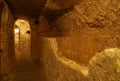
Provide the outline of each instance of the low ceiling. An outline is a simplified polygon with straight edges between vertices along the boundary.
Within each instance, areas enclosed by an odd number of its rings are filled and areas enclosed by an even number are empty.
[[[43,11],[45,15],[49,15],[50,13],[50,17],[54,18],[53,17],[51,14],[53,14],[55,16],[56,14],[60,14],[60,15],[64,13],[65,13],[66,9],[67,11],[70,10],[71,10],[72,6],[80,1],[81,0],[61,0],[63,1],[59,0],[5,0],[12,12],[15,17],[25,17],[23,16],[28,17],[38,17],[41,13]]]
[[[18,17],[19,16],[24,16],[35,17],[40,15],[40,13],[44,6],[47,0],[5,0],[8,5],[9,6],[11,10],[14,15],[14,16]]]

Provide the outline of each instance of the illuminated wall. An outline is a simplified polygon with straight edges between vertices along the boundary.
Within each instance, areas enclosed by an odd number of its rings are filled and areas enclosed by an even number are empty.
[[[16,57],[15,55],[16,59],[23,58],[29,59],[30,57],[30,27],[28,22],[24,20],[17,20],[15,23],[14,27],[15,41],[15,51],[16,55],[15,53]]]

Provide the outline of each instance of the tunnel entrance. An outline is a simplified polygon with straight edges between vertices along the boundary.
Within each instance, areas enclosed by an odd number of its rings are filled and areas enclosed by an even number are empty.
[[[14,38],[15,44],[14,43],[15,46],[15,58],[16,60],[23,59],[30,59],[30,26],[28,21],[19,19],[15,22],[14,27],[14,36],[15,40]]]

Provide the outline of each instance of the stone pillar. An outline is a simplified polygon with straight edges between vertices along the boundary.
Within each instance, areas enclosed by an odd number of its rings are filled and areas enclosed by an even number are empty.
[[[38,29],[38,25],[36,23],[39,23],[40,22],[32,19],[30,20],[30,26],[31,26],[31,45],[30,45],[30,54],[31,54],[31,57],[33,62],[39,62],[39,53],[38,54],[37,29]],[[36,23],[35,23],[36,22]]]

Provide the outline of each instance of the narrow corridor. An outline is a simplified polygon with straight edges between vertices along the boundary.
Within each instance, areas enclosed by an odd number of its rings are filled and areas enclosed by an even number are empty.
[[[120,81],[120,0],[0,0],[0,81]]]

